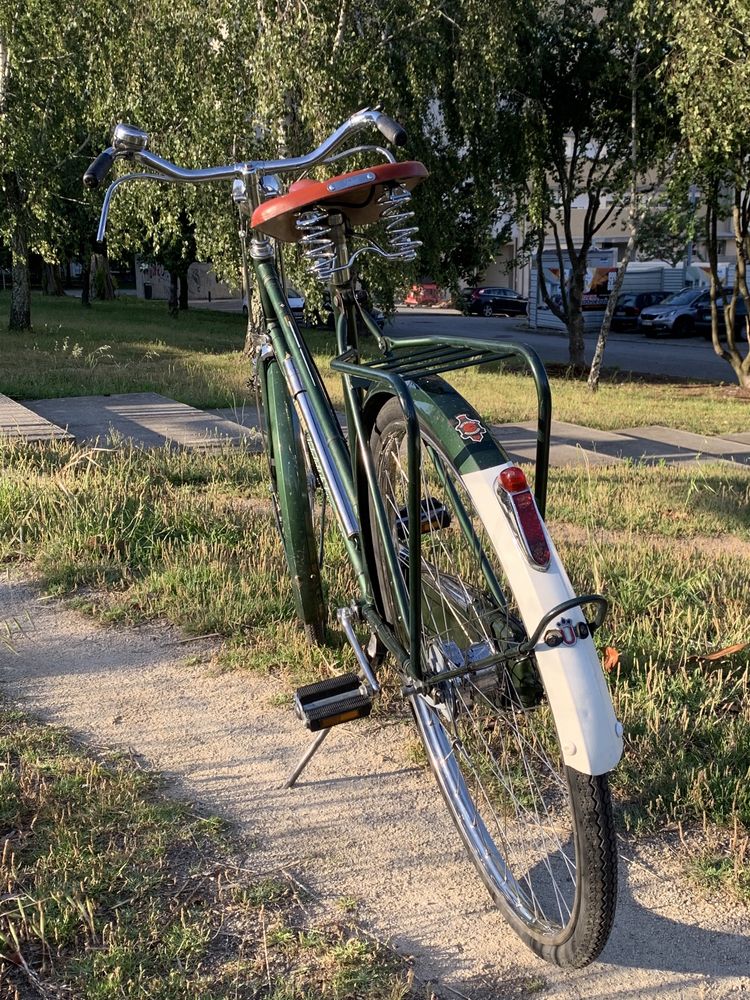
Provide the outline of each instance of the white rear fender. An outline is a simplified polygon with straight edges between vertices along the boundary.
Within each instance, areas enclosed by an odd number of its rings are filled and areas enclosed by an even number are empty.
[[[575,633],[575,626],[587,621],[580,607],[574,607],[549,623],[549,628],[561,630],[567,641],[553,647],[547,644],[542,636],[535,647],[536,661],[555,720],[565,764],[583,773],[595,775],[608,772],[617,764],[622,754],[622,726],[617,720],[593,640],[590,635],[582,638]],[[510,464],[506,463],[497,467],[463,474],[462,479],[488,530],[491,541],[513,590],[525,628],[530,635],[553,608],[576,596],[545,527],[550,553],[549,565],[546,571],[532,565],[495,490],[498,474]]]

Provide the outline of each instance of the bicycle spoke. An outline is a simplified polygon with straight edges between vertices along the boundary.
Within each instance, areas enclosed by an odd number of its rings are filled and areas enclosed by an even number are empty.
[[[530,583],[519,575],[515,592],[489,531],[507,531],[499,506],[486,504],[488,484],[465,480],[432,437],[422,437],[420,480],[420,524],[409,523],[405,425],[398,402],[385,405],[373,441],[388,530],[395,543],[403,585],[409,586],[409,533],[420,530],[421,652],[426,691],[410,695],[419,732],[451,815],[474,863],[492,895],[521,937],[540,955],[564,965],[582,965],[592,960],[602,948],[614,914],[615,852],[613,830],[592,825],[592,813],[612,824],[606,779],[580,775],[564,767],[555,724],[533,653],[520,652],[527,637],[516,595]],[[390,594],[388,575],[380,575],[385,595]],[[407,625],[398,623],[403,637]]]

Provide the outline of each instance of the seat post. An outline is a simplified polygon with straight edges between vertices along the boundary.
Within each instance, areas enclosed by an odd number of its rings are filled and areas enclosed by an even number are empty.
[[[349,251],[344,216],[339,212],[331,212],[327,219],[330,229],[335,251],[335,269],[332,279],[333,285],[338,289],[348,285],[351,280],[351,270],[348,265],[349,259]]]

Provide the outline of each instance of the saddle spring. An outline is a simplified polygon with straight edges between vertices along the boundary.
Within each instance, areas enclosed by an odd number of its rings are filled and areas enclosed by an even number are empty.
[[[381,207],[380,218],[385,224],[385,230],[389,245],[388,258],[409,261],[416,259],[416,250],[423,244],[413,237],[418,233],[418,227],[404,224],[414,218],[414,212],[410,210],[403,211],[405,207],[411,200],[411,192],[401,184],[387,191],[377,200]]]
[[[336,253],[334,240],[331,236],[332,229],[326,211],[319,207],[300,214],[295,223],[298,230],[302,232],[300,243],[307,262],[308,271],[321,282],[328,282],[335,273],[348,269],[358,257],[367,252],[374,252],[386,260],[411,261],[416,258],[416,251],[423,244],[414,238],[419,227],[406,224],[414,217],[414,212],[405,208],[411,198],[411,192],[402,185],[396,185],[382,194],[377,203],[380,208],[379,216],[385,227],[387,250],[370,241],[352,253],[347,262],[336,265]]]
[[[319,208],[300,214],[296,221],[296,227],[303,232],[300,242],[302,251],[308,262],[308,271],[321,282],[328,282],[334,273],[336,259],[334,241],[330,238],[331,228],[328,222],[328,214]]]

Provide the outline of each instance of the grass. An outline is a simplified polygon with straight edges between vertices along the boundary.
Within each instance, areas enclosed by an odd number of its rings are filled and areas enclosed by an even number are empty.
[[[716,435],[746,431],[750,425],[750,396],[741,394],[737,389],[703,384],[653,382],[642,376],[605,374],[597,394],[591,394],[583,379],[561,375],[550,375],[554,419],[606,430],[615,430],[638,426],[660,425],[704,435]],[[536,398],[528,376],[509,372],[498,375],[491,366],[456,373],[449,379],[475,406],[488,419],[495,422],[512,422],[536,419]],[[518,336],[533,345],[533,334]]]
[[[674,467],[622,467],[555,470],[550,512],[552,530],[577,590],[603,593],[611,600],[611,612],[599,640],[620,650],[620,664],[611,680],[619,714],[625,723],[628,738],[624,761],[612,777],[627,827],[652,829],[666,823],[709,820],[734,832],[735,857],[747,848],[750,825],[750,658],[746,650],[714,660],[705,659],[710,653],[750,641],[750,472],[742,467],[702,465],[697,470]],[[735,883],[749,897],[746,865]]]
[[[231,862],[235,845],[220,822],[161,795],[158,779],[122,755],[91,756],[58,729],[37,724],[18,712],[0,706],[0,869],[4,891],[0,904],[0,977],[7,996],[85,997],[89,1000],[185,1000],[251,1000],[309,1000],[320,995],[342,1000],[356,996],[370,1000],[402,1000],[411,995],[409,971],[392,954],[344,922],[311,926],[297,884],[285,876],[255,878]]]
[[[681,824],[711,824],[728,833],[717,856],[733,866],[747,846],[750,827],[750,698],[748,652],[707,661],[706,654],[750,639],[750,471],[722,463],[697,469],[637,467],[553,470],[550,500],[551,527],[577,592],[598,591],[611,598],[612,611],[598,641],[619,649],[620,662],[609,678],[627,734],[626,755],[612,779],[625,826],[636,832]],[[351,667],[349,648],[309,649],[292,621],[292,600],[268,503],[261,458],[235,448],[219,455],[162,450],[81,451],[57,442],[39,449],[7,444],[0,451],[0,560],[33,562],[50,594],[74,594],[99,619],[112,622],[164,618],[196,634],[215,632],[227,637],[225,665],[269,671],[287,677],[291,686]],[[342,548],[330,530],[325,574],[331,608],[345,603],[352,586]],[[733,883],[748,895],[748,866],[745,858]]]
[[[244,328],[242,316],[192,308],[175,320],[168,317],[165,302],[143,302],[127,296],[114,302],[95,302],[90,310],[83,310],[79,299],[33,296],[33,333],[21,334],[0,333],[0,349],[4,362],[0,378],[0,392],[18,400],[94,394],[153,391],[197,407],[241,406],[255,400],[246,385],[252,369],[249,360],[242,355]],[[718,434],[745,431],[750,423],[750,399],[727,387],[655,382],[624,376],[605,377],[598,393],[592,395],[581,380],[560,375],[551,378],[555,418],[603,429],[659,424],[702,434]],[[488,420],[495,422],[523,421],[535,417],[535,397],[528,378],[495,365],[455,373],[451,380]],[[308,341],[336,406],[344,404],[340,383],[328,366],[335,347],[329,331],[308,331]],[[0,316],[9,310],[9,293],[0,293]],[[520,338],[533,341],[533,332]]]
[[[601,537],[604,531],[629,532],[635,535],[655,535],[678,542],[698,536],[724,537],[727,549],[732,547],[732,539],[750,540],[750,475],[746,466],[708,463],[690,467],[623,463],[594,469],[584,466],[559,468],[552,471],[547,516],[551,524],[575,525]]]
[[[203,455],[169,449],[81,450],[63,443],[40,448],[0,444],[0,525],[0,560],[33,559],[51,594],[81,593],[80,604],[108,623],[164,619],[175,621],[194,634],[218,633],[230,639],[223,660],[272,671],[286,658],[295,663],[294,678],[300,683],[330,672],[328,652],[309,649],[293,624],[293,600],[267,492],[265,460],[238,447]],[[327,577],[332,606],[345,605],[352,583],[341,543],[331,534],[331,571]]]
[[[694,874],[704,885],[728,887],[750,899],[750,701],[747,651],[708,661],[705,654],[750,639],[750,473],[740,466],[704,464],[697,469],[621,465],[609,468],[552,470],[549,510],[552,530],[578,592],[603,591],[612,601],[612,612],[599,640],[620,650],[619,664],[608,679],[627,733],[626,757],[612,779],[625,826],[635,832],[683,825],[706,831],[691,854]],[[351,667],[349,648],[308,649],[292,622],[292,600],[268,503],[263,462],[240,448],[206,455],[166,450],[81,450],[59,443],[40,448],[0,445],[0,561],[33,563],[49,593],[75,595],[82,607],[106,622],[165,619],[195,634],[218,633],[227,638],[223,660],[228,667],[252,668],[284,675],[292,686]],[[243,403],[248,366],[241,353],[243,331],[240,317],[194,310],[174,323],[162,303],[97,303],[85,314],[77,301],[34,299],[35,333],[0,336],[5,361],[0,390],[18,398],[96,392],[157,391],[198,406]],[[556,377],[552,386],[556,418],[606,428],[658,423],[702,433],[724,433],[748,429],[748,401],[727,389],[611,380],[593,397],[579,381]],[[524,420],[534,414],[529,382],[511,372],[457,372],[452,379],[490,420]],[[330,530],[325,574],[330,607],[346,604],[352,583],[341,545]],[[327,367],[333,349],[330,335],[315,331],[308,338],[338,405],[341,390]]]
[[[157,392],[199,407],[220,407],[241,404],[248,395],[246,382],[251,373],[250,363],[242,354],[244,331],[243,316],[207,310],[189,310],[176,320],[169,317],[165,303],[143,302],[128,296],[113,302],[94,302],[90,309],[83,309],[80,299],[33,296],[32,310],[33,332],[18,334],[1,330],[0,344],[3,360],[0,391],[16,400],[133,392]],[[0,293],[0,314],[8,309],[9,293]]]

